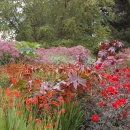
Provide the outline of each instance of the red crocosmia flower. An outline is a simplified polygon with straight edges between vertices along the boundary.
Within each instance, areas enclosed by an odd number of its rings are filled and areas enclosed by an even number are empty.
[[[12,93],[10,88],[7,88],[5,91],[6,94],[10,97]]]
[[[87,82],[86,84],[86,88],[89,88],[89,84]]]
[[[40,84],[42,81],[42,79],[35,79],[36,82]]]
[[[116,81],[114,84],[116,88],[119,88],[120,86],[120,82]]]
[[[17,90],[14,90],[14,94],[17,99],[18,97],[19,99],[20,95],[21,92]]]
[[[39,118],[35,120],[37,121],[35,122],[40,123],[41,121],[41,119]]]
[[[124,116],[125,118],[128,114],[128,112],[126,112],[122,113],[119,117],[121,120]]]
[[[126,74],[126,77],[130,77],[130,74]]]
[[[113,76],[112,79],[114,81],[118,81],[119,77],[117,76]]]
[[[98,105],[102,107],[103,106],[106,104],[102,101],[101,101],[97,103],[99,104]]]
[[[58,106],[58,103],[56,101],[52,101],[51,104],[57,106]]]
[[[101,67],[102,65],[102,63],[99,63],[98,66]]]
[[[115,72],[119,72],[119,69],[115,69]]]
[[[63,107],[61,110],[61,113],[65,113],[65,109]]]
[[[108,79],[112,79],[112,77],[109,73],[106,77]]]
[[[123,83],[123,88],[127,88],[127,83],[125,83],[124,85]]]
[[[121,102],[120,99],[117,99],[115,102],[115,103],[117,106],[121,106]]]
[[[57,123],[56,122],[52,123],[54,124],[55,127]]]
[[[130,86],[128,89],[128,92],[130,92]]]
[[[125,72],[127,71],[127,68],[122,68],[122,71]]]
[[[88,69],[87,72],[89,73],[93,70]]]
[[[26,106],[29,106],[30,104],[29,98],[25,98],[25,100],[24,100],[26,104]]]
[[[62,97],[58,97],[59,102],[62,103],[64,102],[64,99]]]
[[[101,80],[100,83],[100,85],[104,85],[105,81],[103,80]]]
[[[118,108],[119,107],[123,104],[126,104],[126,98],[120,98],[116,100],[112,105],[114,108]]]
[[[20,103],[16,106],[19,108],[23,107],[22,106],[22,104]]]
[[[122,104],[126,104],[126,98],[120,98],[119,100]]]
[[[127,87],[130,88],[130,83],[129,84],[128,82]]]
[[[50,128],[51,126],[50,122],[49,124],[48,122],[46,125],[46,128]]]
[[[4,104],[3,107],[4,109],[8,108],[7,104]]]
[[[115,89],[116,88],[111,87],[113,86],[108,86],[107,91],[108,89],[108,92],[112,94],[116,94],[117,93]]]
[[[112,107],[115,108],[119,107],[118,106],[116,103],[112,103]]]
[[[106,91],[107,90],[102,90],[102,92],[101,92],[103,96],[109,98],[109,96]]]
[[[21,115],[21,111],[17,111],[16,113],[17,115]]]
[[[126,117],[128,114],[129,113],[126,112],[122,113],[122,117]]]
[[[17,84],[16,79],[17,78],[12,78],[12,80],[11,81],[14,86]]]
[[[39,104],[39,108],[42,108],[44,105],[43,104]]]
[[[96,114],[95,113],[92,117],[92,120],[96,122],[97,121],[99,120],[99,116]]]
[[[97,65],[93,67],[96,69],[100,69],[101,66]]]
[[[41,86],[38,85],[34,86],[34,89],[38,90],[40,87]]]
[[[38,102],[38,101],[37,97],[33,97],[31,101],[33,104],[37,104]]]

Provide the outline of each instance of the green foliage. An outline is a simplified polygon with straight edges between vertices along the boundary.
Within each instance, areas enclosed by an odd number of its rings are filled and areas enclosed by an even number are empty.
[[[23,41],[21,42],[16,42],[14,43],[16,48],[17,48],[22,55],[27,56],[33,57],[36,56],[35,49],[40,47],[41,46],[37,43],[32,43]]]
[[[0,76],[0,86],[5,88],[9,86],[10,84],[10,79],[8,75],[4,73],[1,73]]]
[[[50,61],[56,64],[59,64],[60,62],[69,63],[73,64],[76,63],[76,60],[75,60],[71,58],[69,58],[69,56],[64,55],[60,55],[56,54],[58,55],[54,54],[56,55],[51,55],[49,58]]]
[[[1,11],[2,12],[1,16],[0,16],[2,20],[1,23],[1,30],[3,31],[7,31],[13,29],[15,32],[16,36],[16,40],[20,41],[39,42],[44,46],[49,47],[53,45],[57,45],[68,46],[80,45],[78,44],[83,45],[86,47],[91,46],[89,47],[94,49],[98,42],[110,38],[110,32],[109,26],[104,20],[104,15],[100,9],[99,7],[105,7],[110,13],[111,11],[109,6],[114,4],[113,0],[107,1],[108,0],[100,1],[94,0],[90,1],[82,0],[62,0],[58,1],[52,0],[29,0],[31,1],[26,0],[22,1],[3,0],[0,2],[1,8],[2,6]]]
[[[16,114],[16,112],[15,108],[10,109],[6,110],[8,111],[6,117],[1,116],[0,119],[1,122],[2,120],[2,126],[1,125],[0,128],[2,127],[2,129],[3,130],[14,130],[12,129],[20,130],[24,130],[22,129],[27,130],[26,123],[24,119],[23,115],[20,115],[20,116]]]
[[[69,129],[73,130],[77,130],[81,125],[82,124],[84,115],[82,106],[78,104],[76,107],[76,102],[73,102],[73,101],[69,103],[63,103],[63,108],[65,108],[65,113],[60,115],[59,124],[59,129],[57,130],[71,130]]]
[[[130,32],[130,14],[129,10],[130,6],[130,1],[128,0],[115,0],[115,4],[116,5],[112,6],[113,13],[113,17],[109,16],[107,17],[109,24],[110,22],[111,28],[111,34],[114,39],[118,39],[124,42],[126,47],[129,47],[130,46],[129,42],[130,44],[130,36],[129,38]]]
[[[1,56],[0,61],[0,65],[2,65],[10,63],[10,59],[11,57],[9,53],[7,52],[8,53],[4,52],[3,51],[3,56]]]

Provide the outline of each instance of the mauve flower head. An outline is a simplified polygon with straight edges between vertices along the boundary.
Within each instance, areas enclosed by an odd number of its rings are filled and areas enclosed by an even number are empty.
[[[40,48],[36,50],[36,54],[40,57],[40,61],[44,63],[51,63],[50,59],[48,58],[54,55],[60,55],[58,56],[64,55],[71,59],[71,58],[77,60],[77,57],[80,56],[82,56],[80,57],[86,59],[86,55],[87,57],[90,53],[90,51],[84,47],[82,46],[77,46],[69,48],[58,46],[60,47],[51,47],[50,49]]]
[[[10,58],[18,58],[20,55],[19,50],[18,52],[18,48],[17,50],[14,45],[12,44],[14,43],[8,42],[0,41],[0,53],[1,51],[0,56],[4,55],[2,54],[4,53],[8,54],[12,57]]]
[[[14,46],[11,42],[8,42],[0,41],[0,52],[7,53],[9,53],[11,56],[16,57],[14,56],[19,57],[19,52]]]

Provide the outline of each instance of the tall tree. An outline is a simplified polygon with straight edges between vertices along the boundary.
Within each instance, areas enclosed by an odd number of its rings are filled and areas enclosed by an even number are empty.
[[[112,32],[111,30],[113,38],[118,39],[122,41],[127,45],[125,46],[129,46],[130,48],[130,0],[115,0],[115,5],[113,6],[112,7],[114,15],[114,17],[112,18],[108,17],[108,20],[110,24],[112,27]]]
[[[42,43],[40,44],[45,44],[50,46],[55,45],[71,46],[79,44],[89,47],[95,46],[98,42],[110,38],[110,35],[111,31],[108,25],[104,19],[104,15],[101,10],[100,7],[104,7],[105,8],[110,12],[110,5],[114,4],[113,0],[103,0],[99,1],[95,0],[1,0],[0,4],[2,8],[0,9],[1,15],[0,14],[1,22],[1,26],[0,26],[2,31],[6,30],[11,30],[13,29],[15,31],[16,39],[20,41],[23,40],[32,42],[33,41]]]

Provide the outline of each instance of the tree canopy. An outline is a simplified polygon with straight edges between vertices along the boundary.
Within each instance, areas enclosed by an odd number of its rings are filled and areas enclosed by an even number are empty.
[[[114,16],[113,18],[109,18],[108,22],[109,22],[112,28],[112,32],[113,38],[121,40],[126,43],[127,46],[130,46],[130,21],[129,23],[130,19],[130,0],[115,0],[115,5],[111,8],[113,8]]]
[[[89,48],[95,47],[96,44],[101,41],[112,38],[118,38],[122,40],[127,40],[130,38],[121,38],[120,36],[124,37],[121,33],[124,28],[126,28],[125,32],[129,34],[129,30],[128,27],[129,23],[127,19],[129,16],[128,6],[129,7],[127,0],[126,4],[122,4],[123,0],[108,0],[103,0],[99,1],[95,0],[1,0],[0,5],[1,6],[0,13],[0,28],[2,32],[9,31],[13,30],[15,35],[16,40],[21,41],[37,42],[41,43],[44,47],[57,46],[73,46],[78,44],[83,45]],[[124,10],[122,10],[120,6],[124,7],[127,6]],[[122,15],[123,11],[127,13],[123,14]],[[118,19],[116,14],[118,13]],[[120,1],[121,3],[117,3]]]

